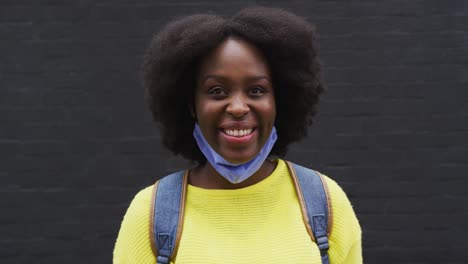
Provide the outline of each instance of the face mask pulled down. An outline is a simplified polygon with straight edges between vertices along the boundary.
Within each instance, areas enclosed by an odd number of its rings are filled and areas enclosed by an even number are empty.
[[[247,162],[242,164],[237,164],[227,161],[215,151],[213,149],[205,139],[197,123],[195,123],[195,129],[194,127],[193,135],[201,151],[216,171],[231,183],[236,184],[244,181],[256,172],[261,166],[265,160],[267,158],[277,139],[276,129],[273,127],[269,137],[260,151],[254,158]]]

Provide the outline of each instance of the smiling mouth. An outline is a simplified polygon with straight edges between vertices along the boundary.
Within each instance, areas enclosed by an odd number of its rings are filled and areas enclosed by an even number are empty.
[[[228,129],[224,129],[223,131],[226,135],[236,137],[243,137],[248,135],[252,133],[253,131],[253,129],[242,129],[236,130]]]

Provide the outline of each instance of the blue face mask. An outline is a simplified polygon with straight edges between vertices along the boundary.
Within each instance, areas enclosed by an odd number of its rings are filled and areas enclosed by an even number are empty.
[[[258,154],[254,158],[247,162],[242,164],[236,164],[226,161],[223,157],[216,153],[206,140],[203,135],[197,123],[195,123],[195,128],[193,134],[201,151],[210,163],[215,169],[215,170],[230,182],[236,184],[244,181],[256,172],[261,166],[265,160],[267,158],[277,139],[276,129],[273,127],[268,139]]]

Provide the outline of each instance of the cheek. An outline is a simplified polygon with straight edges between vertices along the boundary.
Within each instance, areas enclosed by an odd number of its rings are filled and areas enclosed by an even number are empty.
[[[216,116],[218,108],[214,102],[209,103],[205,101],[198,101],[195,107],[196,113],[196,117],[200,125],[201,124],[206,124],[214,122],[216,122]]]
[[[271,104],[271,110],[273,121],[274,123],[274,119],[276,118],[276,104],[274,99],[272,99]]]
[[[199,119],[204,116],[204,114],[206,106],[205,100],[204,100],[197,95],[195,96],[194,105],[194,109],[195,113],[194,113],[197,119]]]
[[[269,123],[274,124],[276,116],[276,105],[274,99],[275,98],[272,98],[266,102],[263,108],[265,113],[265,115],[267,118]]]

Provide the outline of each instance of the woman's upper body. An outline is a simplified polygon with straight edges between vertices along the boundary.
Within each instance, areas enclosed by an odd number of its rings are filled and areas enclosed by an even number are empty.
[[[188,184],[186,208],[181,239],[177,255],[172,263],[317,263],[321,263],[320,252],[306,231],[295,189],[285,162],[279,159],[273,174],[258,183],[243,188],[226,190],[201,188]],[[152,187],[148,187],[139,192],[133,200],[123,220],[114,251],[114,263],[155,263],[155,257],[151,249],[150,234],[150,217],[152,193]],[[324,177],[328,185],[333,216],[329,241],[330,248],[328,252],[331,263],[342,263],[353,264],[362,263],[361,232],[358,221],[345,194],[339,186],[328,177]]]
[[[270,161],[267,156],[284,156],[289,144],[304,137],[315,113],[319,97],[323,90],[314,29],[303,19],[283,10],[266,8],[248,8],[227,19],[213,15],[194,15],[172,22],[156,35],[146,54],[143,66],[144,82],[153,116],[161,128],[163,143],[173,152],[199,164],[189,172],[186,209],[181,240],[173,262],[180,263],[245,263],[249,262],[268,263],[319,263],[320,255],[304,226],[297,196],[283,161]],[[136,263],[155,262],[149,246],[149,190],[145,189],[137,195],[124,218],[114,252],[114,262],[119,263]],[[334,182],[327,178],[331,187],[331,197],[334,213],[330,243],[330,257],[333,263],[361,263],[361,230],[347,197]]]

